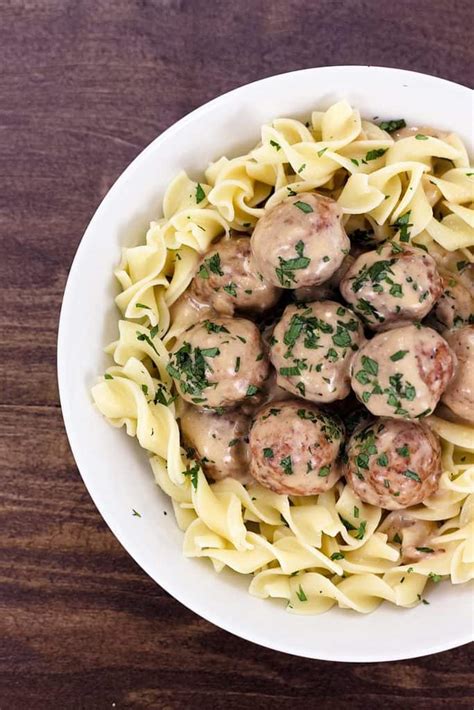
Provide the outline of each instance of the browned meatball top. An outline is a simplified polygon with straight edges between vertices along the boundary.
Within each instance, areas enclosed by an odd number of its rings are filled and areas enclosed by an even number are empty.
[[[379,333],[365,343],[354,356],[351,365],[351,385],[358,398],[373,415],[397,418],[416,418],[428,415],[433,411],[452,377],[456,367],[456,358],[446,341],[435,331],[430,328],[411,325]]]
[[[191,296],[200,302],[208,304],[217,312],[224,315],[233,315],[234,311],[251,312],[257,313],[267,310],[276,304],[282,291],[258,274],[251,263],[251,255],[250,240],[247,236],[228,240],[223,240],[211,249],[201,261],[189,289]]]
[[[380,418],[356,430],[349,440],[346,450],[347,460],[344,471],[347,481],[358,497],[364,502],[391,510],[401,509],[420,503],[437,490],[441,473],[441,448],[437,437],[426,423]]]
[[[207,476],[215,480],[231,477],[243,483],[249,483],[251,479],[249,472],[249,453],[248,440],[250,425],[250,419],[242,414],[233,412],[218,414],[211,412],[205,412],[188,404],[180,416],[180,427],[189,455],[199,460]]]
[[[317,301],[309,304],[290,305],[286,308],[273,333],[270,357],[277,373],[277,384],[292,393],[316,402],[331,402],[346,397],[350,391],[349,365],[354,353],[364,340],[364,336],[361,322],[349,309],[333,301]]]
[[[364,320],[372,330],[381,330],[402,325],[414,320],[419,320],[425,317],[441,294],[442,284],[434,259],[422,250],[393,243],[377,250],[367,252],[358,257],[345,274],[340,284],[340,290],[343,297]]]
[[[251,474],[262,485],[280,494],[303,496],[324,492],[332,487],[341,476],[340,463],[338,457],[343,438],[344,430],[339,418],[325,413],[313,405],[301,400],[287,400],[279,402],[273,402],[261,409],[256,417],[250,432]]]
[[[258,328],[250,321],[240,318],[229,318],[219,317],[197,323],[186,330],[179,336],[170,355],[170,363],[167,368],[182,398],[190,403],[209,408],[228,407],[257,396],[268,374],[268,363]]]
[[[342,225],[342,211],[334,200],[315,193],[301,193],[285,200],[267,211],[257,224],[251,238],[252,253],[256,269],[268,281],[279,287],[290,289],[320,284],[328,280],[341,264],[350,247],[350,242]]]

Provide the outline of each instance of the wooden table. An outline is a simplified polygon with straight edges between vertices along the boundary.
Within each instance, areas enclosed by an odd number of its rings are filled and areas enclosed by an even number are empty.
[[[264,76],[313,65],[369,63],[415,69],[467,84],[473,84],[472,13],[470,0],[376,0],[317,0],[307,3],[294,0],[214,2],[210,0],[98,0],[0,0],[0,430],[1,508],[0,527],[0,706],[1,710],[93,708],[284,708],[363,709],[384,706],[391,709],[473,708],[472,660],[467,647],[405,663],[347,665],[305,660],[266,650],[227,634],[194,615],[166,594],[142,572],[109,532],[86,492],[69,450],[59,407],[55,367],[58,314],[68,269],[85,227],[99,202],[129,162],[160,132],[196,106],[229,89]]]

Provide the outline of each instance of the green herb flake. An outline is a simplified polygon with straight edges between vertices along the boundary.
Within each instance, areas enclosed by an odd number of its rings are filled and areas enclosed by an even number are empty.
[[[415,137],[416,140],[428,140],[428,136],[427,136],[423,134],[416,134]]]
[[[231,296],[234,297],[238,296],[237,295],[237,285],[233,282],[232,282],[228,284],[224,286],[223,285],[223,290]]]
[[[299,588],[296,592],[297,598],[298,596],[299,601],[304,602],[308,601],[307,600],[307,597],[300,583]]]
[[[328,465],[322,466],[319,470],[318,476],[321,477],[327,477],[330,473],[330,466]]]
[[[406,123],[404,119],[395,119],[394,120],[382,121],[379,125],[378,123],[380,129],[390,133],[391,133],[406,127]]]
[[[263,454],[264,458],[272,458],[274,457],[274,453],[272,448],[263,448]]]
[[[138,303],[134,304],[136,305],[136,308],[145,309],[151,310],[152,309],[148,306],[144,304],[136,302]]]
[[[112,380],[114,379],[113,376],[107,373],[104,374],[104,379],[107,380]]]
[[[275,148],[277,152],[281,150],[281,147],[279,143],[271,139],[270,141],[270,145]]]
[[[249,385],[246,392],[246,396],[250,397],[255,395],[259,392],[259,388],[256,386],[252,384],[250,385]]]
[[[140,518],[142,517],[141,514],[134,509],[132,509],[132,514],[134,517],[138,517]]]
[[[197,205],[198,204],[204,200],[206,196],[204,191],[200,183],[197,183],[195,196],[196,200]]]
[[[357,530],[355,535],[355,539],[360,540],[364,538],[366,531],[367,521],[361,521],[361,522]]]
[[[386,153],[388,149],[386,148],[378,148],[380,149],[375,149],[367,152],[365,159],[367,161],[371,161],[377,159],[382,156]]]
[[[240,369],[241,359],[240,357],[237,357],[235,362],[234,371],[234,372],[238,373]]]
[[[402,475],[406,476],[405,477],[415,481],[419,483],[421,483],[421,479],[417,473],[409,469],[408,469],[404,471]]]
[[[311,213],[314,211],[312,207],[307,203],[303,201],[296,201],[292,204],[306,214]]]
[[[403,359],[408,352],[408,350],[399,350],[391,355],[390,358],[391,361],[395,362],[400,360]]]
[[[290,475],[293,474],[293,468],[292,463],[291,456],[286,456],[280,460],[280,466],[283,470],[283,471],[286,475]]]
[[[338,552],[333,552],[330,558],[333,561],[344,559],[344,555],[343,553],[338,551]]]
[[[438,583],[441,581],[442,577],[443,576],[432,572],[430,572],[428,576],[430,580],[434,582],[434,583]]]
[[[416,550],[422,553],[431,554],[429,553],[434,553],[434,549],[429,547],[422,546],[420,547],[416,547]]]
[[[386,454],[382,453],[377,459],[377,464],[385,468],[388,464],[388,458]],[[385,481],[389,482],[388,481],[387,479],[384,479],[384,485],[385,485]],[[389,487],[388,486],[384,486],[387,487]]]

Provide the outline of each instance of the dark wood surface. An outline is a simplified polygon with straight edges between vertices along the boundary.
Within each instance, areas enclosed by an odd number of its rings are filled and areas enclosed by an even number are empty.
[[[376,64],[414,69],[472,85],[474,62],[472,36],[474,20],[471,0],[314,0],[308,3],[294,0],[214,2],[210,0],[102,1],[57,0],[0,0],[0,578],[0,709],[95,708],[341,708],[472,708],[474,703],[472,655],[466,647],[423,659],[387,664],[341,664],[303,660],[261,648],[227,634],[194,615],[160,589],[136,565],[109,532],[85,490],[68,447],[58,401],[55,366],[57,320],[67,272],[83,232],[95,208],[122,170],[155,136],[194,107],[227,90],[257,78],[294,69],[329,64]]]

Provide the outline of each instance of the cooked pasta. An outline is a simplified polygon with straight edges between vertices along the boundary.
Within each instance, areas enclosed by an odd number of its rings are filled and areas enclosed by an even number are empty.
[[[280,118],[262,127],[260,143],[246,155],[219,159],[207,168],[204,181],[194,182],[183,171],[170,184],[163,201],[163,217],[151,223],[143,245],[125,249],[115,274],[122,290],[115,302],[123,316],[118,325],[118,339],[106,348],[114,363],[91,391],[96,406],[114,427],[123,427],[148,453],[156,483],[172,500],[177,522],[184,533],[184,555],[209,559],[217,573],[226,567],[249,577],[249,592],[259,598],[277,597],[285,600],[290,613],[317,614],[336,605],[367,614],[384,600],[406,608],[425,601],[425,585],[449,578],[456,585],[474,577],[474,426],[448,420],[440,409],[425,420],[441,440],[442,473],[436,493],[408,510],[421,526],[431,526],[430,552],[404,563],[383,508],[362,502],[343,478],[319,494],[300,496],[278,494],[256,482],[244,483],[229,477],[214,482],[207,480],[201,465],[183,445],[178,420],[181,403],[169,372],[170,350],[192,321],[180,298],[189,286],[199,261],[217,238],[228,239],[232,229],[250,235],[261,217],[289,197],[315,190],[338,201],[346,231],[366,230],[377,243],[388,239],[422,245],[457,279],[474,259],[474,172],[462,143],[456,135],[426,130],[401,132],[398,137],[372,122],[361,119],[359,112],[343,100],[324,111],[314,111],[309,122]]]

